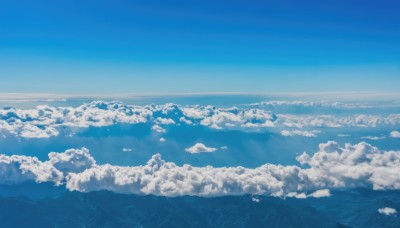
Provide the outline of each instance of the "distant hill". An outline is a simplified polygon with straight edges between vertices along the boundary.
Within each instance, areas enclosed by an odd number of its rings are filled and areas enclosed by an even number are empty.
[[[340,192],[334,192],[332,197],[316,199],[283,199],[270,197],[234,196],[210,198],[193,197],[189,196],[172,198],[155,196],[124,195],[105,191],[85,193],[75,192],[55,192],[45,197],[28,198],[24,196],[5,196],[0,186],[0,227],[399,227],[400,221],[399,216],[387,216],[378,213],[378,209],[387,206],[400,209],[400,191],[380,192],[363,190]],[[41,186],[37,185],[36,192]],[[49,186],[43,186],[48,190]]]

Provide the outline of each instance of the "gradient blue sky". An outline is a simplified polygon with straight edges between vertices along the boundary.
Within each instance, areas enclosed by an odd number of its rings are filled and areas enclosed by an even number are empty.
[[[171,0],[167,1],[153,0],[126,1],[116,0],[99,0],[95,1],[77,0],[56,1],[52,0],[18,0],[10,1],[0,0],[0,92],[37,92],[82,94],[129,93],[250,92],[264,93],[279,92],[320,92],[331,91],[400,92],[400,2],[394,1],[314,0],[310,1],[247,1]]]

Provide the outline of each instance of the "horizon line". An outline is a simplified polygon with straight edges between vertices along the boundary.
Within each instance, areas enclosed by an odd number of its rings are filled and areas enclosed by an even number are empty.
[[[166,92],[158,93],[116,93],[102,94],[92,93],[88,94],[80,93],[72,93],[68,94],[62,93],[30,92],[0,93],[0,100],[19,100],[23,99],[27,100],[42,99],[61,99],[96,98],[130,98],[153,97],[165,97],[174,96],[178,97],[183,96],[235,96],[281,96],[296,97],[309,96],[309,97],[322,95],[327,97],[334,96],[338,96],[342,98],[355,98],[359,97],[368,98],[364,96],[370,96],[383,98],[384,97],[400,98],[400,92],[372,92],[364,91],[366,92],[346,91],[329,91],[325,92],[264,92],[266,93],[258,92],[190,92],[170,93]]]

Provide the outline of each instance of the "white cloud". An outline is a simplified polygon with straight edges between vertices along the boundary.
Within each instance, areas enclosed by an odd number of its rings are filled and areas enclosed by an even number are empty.
[[[10,184],[19,183],[30,180],[38,182],[53,182],[58,185],[63,182],[65,173],[74,172],[81,172],[86,169],[90,168],[96,164],[95,160],[90,156],[89,151],[85,148],[80,149],[70,149],[62,153],[50,152],[48,155],[50,160],[43,162],[34,157],[15,155],[10,156],[0,155],[0,183],[5,184]]]
[[[392,216],[397,214],[397,210],[393,208],[385,207],[386,208],[382,208],[378,209],[378,211],[381,215],[382,214],[389,216]]]
[[[364,139],[377,140],[385,139],[387,137],[383,136],[365,136],[360,138]]]
[[[221,149],[225,150],[229,148],[226,146],[221,146],[220,149]]]
[[[261,201],[260,199],[253,196],[251,199],[253,202],[258,203]]]
[[[311,127],[325,127],[332,128],[351,127],[370,128],[374,128],[380,126],[396,126],[400,125],[400,114],[392,114],[387,116],[367,115],[363,114],[346,116],[322,115],[302,115],[282,114],[278,114],[276,124],[288,127],[302,128]]]
[[[169,118],[164,118],[158,117],[155,119],[155,123],[158,124],[167,125],[171,124],[175,124],[175,121]]]
[[[202,143],[197,143],[191,147],[185,149],[186,151],[187,152],[193,154],[197,153],[210,152],[214,152],[218,149],[216,148],[208,147],[206,146]]]
[[[329,197],[331,195],[329,189],[320,189],[322,190],[318,190],[308,195],[310,197],[318,198],[325,197]]]
[[[286,101],[278,100],[276,101],[266,101],[257,103],[253,103],[249,105],[254,107],[273,108],[282,107],[299,108],[304,107],[320,109],[322,108],[327,109],[327,108],[334,109],[367,109],[379,107],[381,108],[384,107],[399,107],[399,104],[394,103],[380,104],[379,105],[371,103],[363,102],[343,102],[321,101]]]
[[[108,190],[120,193],[135,194],[150,194],[168,196],[192,195],[210,197],[215,196],[248,194],[303,198],[310,197],[325,197],[331,195],[329,190],[364,187],[379,190],[400,189],[400,151],[382,151],[364,142],[355,145],[347,144],[342,148],[334,140],[319,145],[319,151],[311,156],[305,153],[297,158],[301,164],[306,164],[305,169],[295,165],[289,166],[266,164],[256,168],[232,167],[215,168],[211,166],[201,167],[194,167],[190,165],[179,166],[173,163],[162,160],[159,154],[155,155],[143,166],[128,166],[98,165],[86,149],[77,150],[71,149],[63,153],[49,153],[49,160],[43,162],[34,157],[13,155],[12,156],[0,155],[0,184],[11,184],[31,180],[39,182],[53,182],[57,184],[66,184],[67,189],[87,192],[101,190]]]
[[[125,152],[131,152],[134,151],[130,148],[122,148],[122,151]]]
[[[398,174],[400,171],[400,151],[388,151],[384,152],[364,142],[354,145],[346,144],[344,148],[340,148],[338,144],[332,140],[327,143],[320,145],[320,151],[311,156],[305,153],[297,158],[300,163],[309,165],[312,168],[304,170],[312,183],[325,188],[329,188],[336,187],[340,188],[359,187],[370,187],[376,190],[381,189],[400,189],[400,177]]]
[[[311,131],[307,131],[293,130],[283,130],[282,132],[281,130],[281,135],[284,136],[297,136],[312,137],[316,137],[316,133],[320,132],[315,130]]]
[[[181,120],[179,121],[188,125],[192,125],[194,123],[192,121],[185,118],[186,117],[182,117],[178,120]]]
[[[13,156],[0,155],[0,184],[13,184],[31,180],[38,182],[53,182],[59,185],[63,179],[63,173],[54,167],[51,163],[47,162],[42,162],[35,157],[12,155]]]
[[[76,107],[53,107],[42,105],[32,109],[24,109],[6,108],[0,109],[0,133],[9,133],[26,138],[48,138],[58,136],[62,127],[67,135],[76,128],[103,127],[121,123],[127,124],[154,123],[154,130],[161,133],[165,131],[159,125],[172,124],[200,125],[215,129],[232,129],[246,131],[265,131],[275,127],[280,130],[288,127],[300,129],[305,128],[316,128],[327,127],[331,128],[348,127],[400,126],[400,114],[392,114],[387,116],[369,115],[364,114],[345,116],[323,115],[293,115],[283,114],[275,115],[269,111],[260,109],[238,108],[218,108],[211,106],[188,106],[184,107],[174,104],[137,106],[131,105],[125,105],[119,102],[112,102],[95,101]]]
[[[86,169],[91,168],[92,166],[96,164],[96,163],[94,159],[90,154],[88,149],[84,148],[80,149],[82,150],[76,149],[69,149],[62,153],[51,152],[48,154],[49,158],[49,163],[57,169],[65,173],[66,172],[81,172]]]
[[[275,116],[268,111],[255,109],[239,109],[235,108],[227,109],[220,109],[210,106],[200,106],[182,107],[178,105],[169,103],[164,105],[151,105],[141,106],[125,105],[119,102],[111,102],[95,101],[76,107],[52,107],[44,105],[39,106],[34,109],[24,109],[6,108],[0,109],[0,131],[4,131],[21,137],[30,138],[46,138],[58,136],[60,127],[73,128],[102,127],[120,123],[133,124],[144,123],[153,121],[154,125],[153,130],[162,133],[165,132],[159,125],[184,123],[188,125],[203,125],[211,128],[220,129],[243,129],[265,128],[274,126]]]
[[[393,131],[390,133],[390,137],[396,138],[400,138],[400,132],[398,131]]]
[[[95,101],[76,107],[52,107],[44,105],[37,106],[35,109],[24,109],[6,108],[0,109],[0,130],[7,131],[18,136],[28,138],[47,138],[57,136],[59,133],[57,127],[85,128],[92,126],[98,127],[107,126],[118,123],[123,123],[134,124],[147,122],[153,112],[145,108],[137,106],[126,106],[117,102],[109,102]]]
[[[201,125],[208,126],[212,128],[218,129],[231,128],[249,128],[247,129],[256,128],[266,128],[275,127],[274,122],[276,118],[271,112],[263,110],[255,109],[250,109],[240,110],[236,108],[230,109],[218,109],[208,112],[210,115],[203,118],[200,122]]]
[[[153,131],[160,133],[165,133],[166,131],[166,130],[158,125],[154,125],[152,128]]]
[[[162,137],[158,140],[161,142],[165,142],[168,141],[164,138]]]

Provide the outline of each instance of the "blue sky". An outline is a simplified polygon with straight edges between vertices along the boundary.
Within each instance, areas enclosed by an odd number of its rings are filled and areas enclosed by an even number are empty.
[[[38,92],[79,94],[132,93],[251,92],[265,93],[280,92],[364,91],[371,92],[399,92],[400,76],[400,28],[399,3],[395,1],[243,1],[103,1],[50,1],[46,0],[32,1],[24,0],[0,1],[0,92]]]

